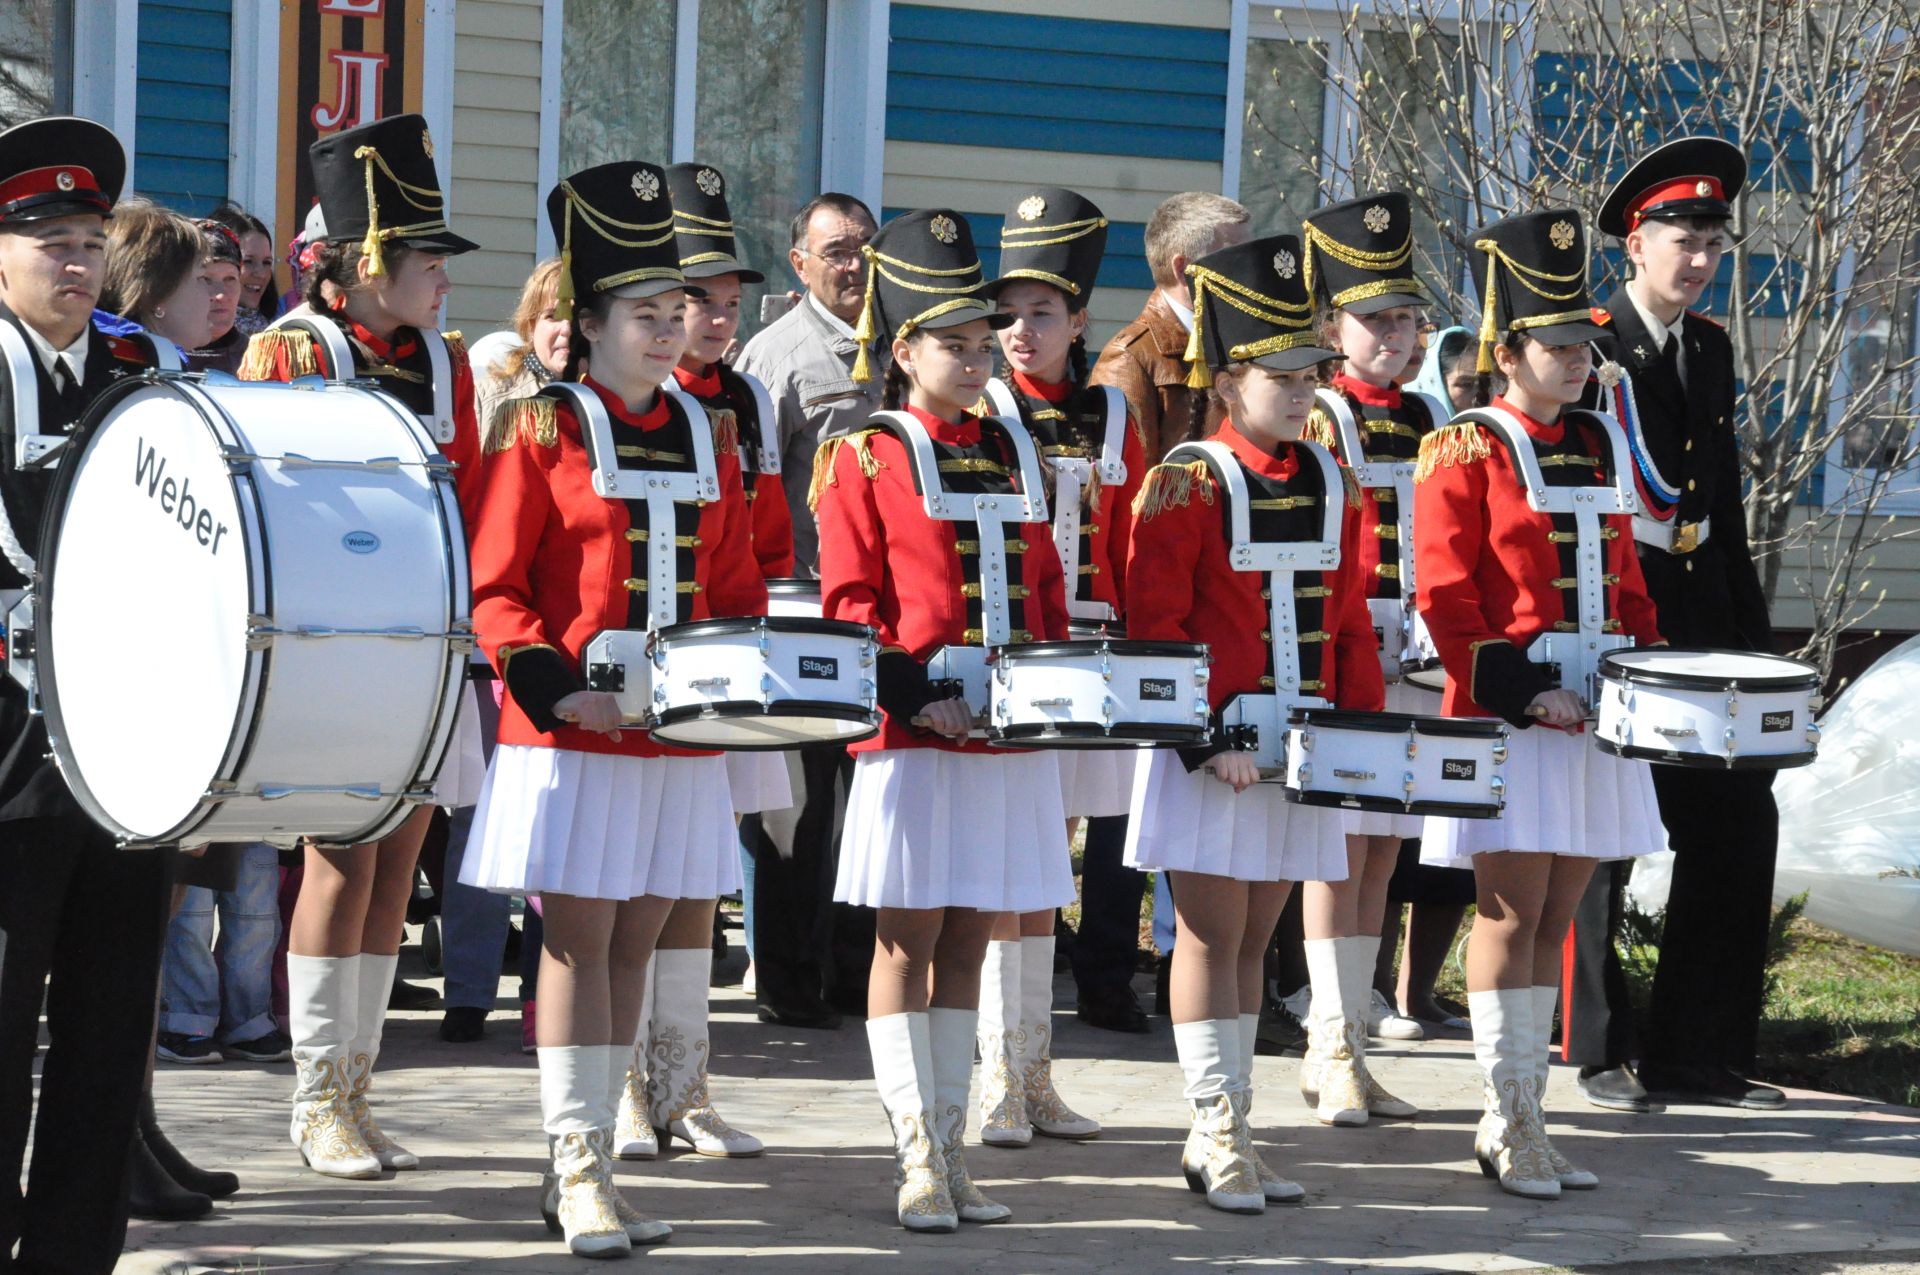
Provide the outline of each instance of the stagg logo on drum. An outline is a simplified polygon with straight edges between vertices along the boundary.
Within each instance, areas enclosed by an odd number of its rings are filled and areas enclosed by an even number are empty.
[[[1138,685],[1139,698],[1144,701],[1173,701],[1177,698],[1175,681],[1171,679],[1163,679],[1141,678]]]
[[[829,680],[839,680],[838,658],[810,656],[800,656],[798,663],[798,677],[806,679]]]
[[[372,554],[380,548],[381,544],[379,537],[370,531],[358,530],[346,533],[342,538],[342,546],[352,553],[362,555]]]
[[[1790,711],[1763,713],[1761,719],[1761,733],[1778,733],[1790,731],[1794,723],[1794,713]]]
[[[1447,780],[1470,781],[1475,779],[1477,771],[1477,762],[1472,759],[1442,759],[1442,777]]]

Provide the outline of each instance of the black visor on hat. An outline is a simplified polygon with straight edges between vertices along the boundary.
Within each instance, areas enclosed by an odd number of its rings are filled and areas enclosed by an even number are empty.
[[[1631,166],[1604,198],[1595,223],[1599,232],[1623,238],[1645,220],[1695,218],[1732,219],[1732,201],[1745,184],[1748,170],[1747,158],[1735,145],[1710,135],[1679,138],[1656,148]]]

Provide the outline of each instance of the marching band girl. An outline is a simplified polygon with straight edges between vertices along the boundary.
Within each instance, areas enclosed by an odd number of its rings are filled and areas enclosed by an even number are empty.
[[[1055,545],[1063,555],[1070,619],[1089,634],[1111,625],[1118,636],[1132,501],[1146,472],[1143,438],[1118,391],[1089,387],[1085,340],[1090,298],[1106,244],[1108,220],[1085,196],[1060,188],[1038,188],[1017,199],[1002,224],[1000,275],[985,288],[1000,313],[1014,320],[998,333],[1007,371],[989,385],[989,404],[996,413],[1015,417],[1032,433],[1055,478],[1050,497]],[[1055,939],[1052,908],[999,919],[982,970],[979,1048],[983,1063],[980,1105],[981,1142],[998,1146],[1026,1146],[1034,1134],[1084,1140],[1099,1135],[1099,1123],[1068,1108],[1053,1086],[1050,1055]],[[1066,750],[1057,753],[1069,826],[1081,818],[1125,816],[1130,797],[1134,760],[1131,750]]]
[[[886,403],[904,416],[820,448],[813,481],[826,618],[873,625],[882,644],[877,682],[885,717],[880,736],[851,746],[857,758],[839,859],[836,901],[878,908],[876,948],[870,983],[868,1033],[878,1087],[894,1134],[898,1221],[913,1231],[952,1231],[958,1221],[997,1222],[1011,1214],[973,1186],[962,1155],[983,959],[996,914],[1050,910],[1073,898],[1057,767],[1048,753],[1011,754],[968,738],[974,715],[966,700],[929,681],[928,661],[941,649],[989,646],[1003,629],[1014,643],[1066,636],[1064,579],[1047,524],[1005,523],[1004,570],[988,569],[987,529],[972,521],[934,520],[920,493],[1011,493],[1019,438],[972,413],[994,369],[995,331],[1011,323],[988,302],[967,223],[948,210],[919,210],[888,222],[864,249],[870,271],[855,376],[868,375],[871,341],[890,343]]]
[[[1613,487],[1626,463],[1594,416],[1564,414],[1585,392],[1598,327],[1589,320],[1586,237],[1577,212],[1549,210],[1503,219],[1475,235],[1472,263],[1485,307],[1480,335],[1483,371],[1497,370],[1506,387],[1489,409],[1466,413],[1422,441],[1416,490],[1418,605],[1449,674],[1444,709],[1449,715],[1502,717],[1513,729],[1505,771],[1507,804],[1500,819],[1431,821],[1423,845],[1423,862],[1474,868],[1478,903],[1468,951],[1467,986],[1476,1057],[1486,1073],[1485,1110],[1474,1143],[1481,1169],[1509,1192],[1543,1199],[1598,1182],[1566,1161],[1547,1138],[1541,1115],[1564,934],[1596,861],[1647,854],[1662,843],[1648,766],[1599,752],[1584,736],[1592,649],[1661,642],[1634,548],[1630,515],[1547,512],[1545,493],[1556,487]]]
[[[615,695],[585,688],[580,665],[585,644],[602,630],[653,628],[657,612],[670,611],[677,621],[764,613],[766,593],[752,558],[747,510],[730,434],[664,391],[686,345],[686,285],[672,237],[672,203],[661,168],[621,161],[575,173],[548,195],[548,213],[564,252],[560,296],[574,320],[564,381],[586,360],[585,399],[547,394],[506,404],[514,425],[483,472],[471,526],[476,628],[507,689],[500,735],[462,877],[469,885],[540,896],[544,923],[537,1035],[543,1118],[553,1165],[542,1187],[541,1211],[577,1254],[606,1256],[667,1237],[667,1225],[640,1219],[613,1186],[611,1146],[654,943],[677,899],[715,899],[738,882],[725,768],[719,755],[669,748],[622,722]],[[720,499],[675,501],[670,525],[657,524],[648,502],[602,496],[593,489],[595,469],[697,473],[695,431],[712,429]],[[669,536],[676,544],[672,601],[650,597],[651,542]],[[616,455],[595,457],[587,449],[601,411]]]
[[[1171,980],[1171,1017],[1193,1122],[1181,1159],[1190,1186],[1220,1210],[1257,1214],[1268,1201],[1298,1201],[1305,1193],[1267,1168],[1251,1142],[1248,1116],[1264,954],[1292,881],[1338,879],[1347,872],[1346,815],[1336,809],[1287,802],[1279,784],[1261,784],[1253,755],[1234,746],[1220,712],[1238,699],[1277,697],[1276,725],[1284,729],[1288,704],[1306,696],[1351,709],[1379,710],[1384,691],[1360,573],[1358,493],[1322,449],[1299,440],[1314,400],[1318,364],[1333,355],[1318,345],[1296,237],[1278,235],[1216,252],[1189,266],[1195,293],[1192,384],[1211,384],[1227,415],[1212,444],[1184,444],[1149,473],[1136,505],[1127,579],[1129,638],[1207,643],[1212,657],[1209,697],[1215,712],[1213,741],[1200,748],[1153,752],[1139,769],[1132,800],[1128,864],[1171,873],[1177,929]],[[1338,565],[1332,570],[1242,570],[1227,529],[1240,517],[1226,502],[1241,500],[1252,549],[1286,541],[1326,543],[1328,525],[1337,525]]]
[[[450,420],[453,441],[442,444],[466,503],[479,450],[472,376],[459,340],[438,334],[439,309],[450,288],[447,260],[478,246],[448,228],[425,120],[402,114],[330,135],[313,144],[308,153],[327,236],[309,244],[312,265],[304,279],[308,315],[253,335],[239,372],[241,379],[286,381],[303,375],[371,379],[422,418]],[[432,810],[423,803],[399,829],[375,845],[306,848],[304,877],[288,933],[289,1024],[297,1075],[290,1137],[310,1167],[329,1176],[371,1178],[388,1169],[413,1169],[420,1161],[381,1130],[367,1104],[419,852]],[[477,714],[469,704],[433,795],[438,805],[472,804],[481,774]],[[432,351],[443,345],[447,357],[442,371]]]

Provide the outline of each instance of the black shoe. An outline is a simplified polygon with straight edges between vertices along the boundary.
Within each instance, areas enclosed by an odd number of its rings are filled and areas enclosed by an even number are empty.
[[[437,1002],[440,997],[429,987],[396,979],[390,991],[388,1006],[389,1010],[415,1010],[429,1008]]]
[[[1609,1067],[1581,1067],[1578,1079],[1579,1089],[1591,1104],[1607,1109],[1635,1113],[1648,1113],[1652,1107],[1647,1091],[1626,1063]]]
[[[446,1010],[438,1030],[439,1038],[446,1043],[469,1043],[484,1039],[488,1010],[482,1007],[454,1006]]]
[[[1261,1013],[1256,1034],[1256,1054],[1267,1056],[1279,1056],[1287,1054],[1303,1055],[1308,1035],[1303,1024],[1285,1007],[1275,1002],[1269,1002]]]
[[[165,1221],[183,1221],[203,1217],[213,1211],[213,1201],[207,1194],[189,1190],[177,1182],[158,1161],[137,1128],[128,1151],[128,1216],[135,1219]]]
[[[259,1036],[245,1041],[230,1041],[219,1046],[225,1058],[268,1063],[291,1061],[291,1041],[289,1036],[276,1030],[271,1030]]]
[[[1106,989],[1094,989],[1081,994],[1077,1002],[1076,1013],[1078,1018],[1091,1026],[1117,1032],[1140,1034],[1150,1031],[1145,1013],[1131,987],[1123,985]]]
[[[808,1008],[782,1008],[762,1003],[757,1006],[757,1017],[762,1023],[795,1028],[837,1030],[842,1024],[842,1014],[824,1005]]]
[[[1642,1071],[1648,1089],[1670,1102],[1723,1106],[1757,1110],[1780,1110],[1786,1105],[1785,1094],[1777,1088],[1749,1081],[1731,1069],[1715,1067],[1653,1067]]]
[[[232,1195],[239,1190],[239,1179],[232,1172],[205,1170],[191,1164],[158,1127],[151,1094],[147,1093],[143,1099],[137,1125],[136,1143],[144,1142],[145,1149],[167,1177],[190,1193],[197,1193],[212,1199],[221,1199]]]

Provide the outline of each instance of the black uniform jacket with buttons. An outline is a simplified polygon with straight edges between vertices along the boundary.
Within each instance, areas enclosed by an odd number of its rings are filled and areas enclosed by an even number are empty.
[[[1646,328],[1631,298],[1623,288],[1593,315],[1609,334],[1595,344],[1599,357],[1617,362],[1631,379],[1643,437],[1652,463],[1679,495],[1674,526],[1711,518],[1710,538],[1691,553],[1674,554],[1646,545],[1638,546],[1641,566],[1663,636],[1675,646],[1773,650],[1766,600],[1751,555],[1744,514],[1735,417],[1736,401],[1733,350],[1727,331],[1711,320],[1689,311],[1683,321],[1685,386],[1662,359],[1658,340]],[[1612,412],[1612,393],[1593,405]]]

